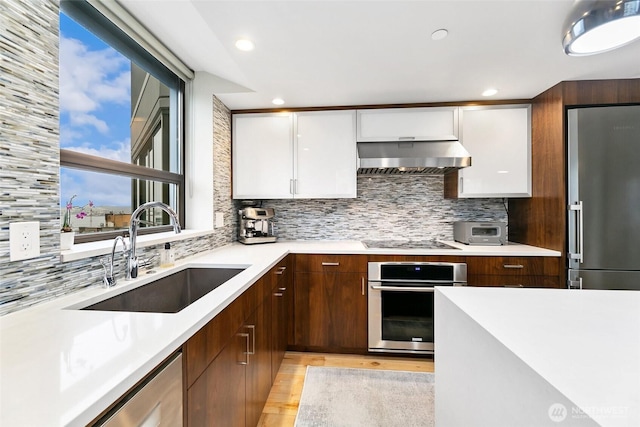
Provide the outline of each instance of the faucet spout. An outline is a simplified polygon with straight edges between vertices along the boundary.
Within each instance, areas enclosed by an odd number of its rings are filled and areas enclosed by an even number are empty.
[[[101,260],[104,270],[103,284],[106,288],[116,285],[116,279],[113,272],[115,259],[115,252],[118,242],[120,242],[122,246],[122,252],[126,260],[127,247],[123,237],[118,235],[114,240],[112,248],[111,255],[108,262],[109,266],[109,270],[107,272],[107,264]],[[127,267],[125,279],[129,279],[129,270]]]
[[[154,208],[160,208],[169,215],[175,233],[177,234],[181,232],[181,228],[178,217],[174,210],[164,203],[157,201],[153,201],[142,204],[133,212],[131,216],[129,233],[130,237],[130,247],[127,268],[127,278],[136,278],[138,274],[138,261],[136,253],[136,243],[138,230],[141,222],[140,215],[146,210]]]

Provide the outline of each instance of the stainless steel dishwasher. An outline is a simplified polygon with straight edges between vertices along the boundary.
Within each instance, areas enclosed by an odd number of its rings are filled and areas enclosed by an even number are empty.
[[[178,353],[159,368],[157,374],[149,379],[127,395],[123,400],[122,406],[116,408],[113,413],[104,417],[103,421],[97,423],[97,425],[108,427],[134,426],[141,427],[174,427],[183,425],[182,368],[182,354]]]

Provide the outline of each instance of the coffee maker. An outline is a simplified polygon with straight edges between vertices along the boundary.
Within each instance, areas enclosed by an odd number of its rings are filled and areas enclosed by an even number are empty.
[[[238,241],[244,244],[271,243],[277,240],[274,230],[274,208],[245,207],[239,211],[239,232]]]

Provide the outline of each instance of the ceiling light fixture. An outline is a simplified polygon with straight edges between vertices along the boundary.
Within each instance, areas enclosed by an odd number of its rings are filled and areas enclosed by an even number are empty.
[[[494,88],[489,88],[482,92],[482,96],[486,97],[491,96],[492,96],[498,93],[498,90]]]
[[[236,48],[242,51],[252,51],[255,47],[254,43],[250,40],[246,39],[240,39],[235,42],[235,44]]]
[[[286,102],[281,98],[274,98],[272,101],[273,104],[278,105],[282,105]]]
[[[608,51],[622,46],[640,38],[640,0],[620,0],[614,3],[610,1],[596,0],[597,1],[579,1],[570,18],[570,24],[564,33],[562,42],[565,53],[574,56],[589,55]]]
[[[431,36],[432,40],[436,41],[441,40],[447,37],[448,33],[448,30],[444,29],[439,29],[435,31],[431,34]]]

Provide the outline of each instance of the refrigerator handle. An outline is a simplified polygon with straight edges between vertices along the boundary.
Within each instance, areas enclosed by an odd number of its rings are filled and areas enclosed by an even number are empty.
[[[568,288],[569,289],[582,289],[582,277],[577,277],[578,280],[573,280],[569,279],[567,280]]]
[[[569,252],[569,258],[572,260],[578,260],[581,264],[583,261],[584,237],[583,205],[584,202],[580,201],[574,204],[568,206],[569,211],[575,211],[577,216],[577,228],[576,239],[575,244],[576,252]]]

